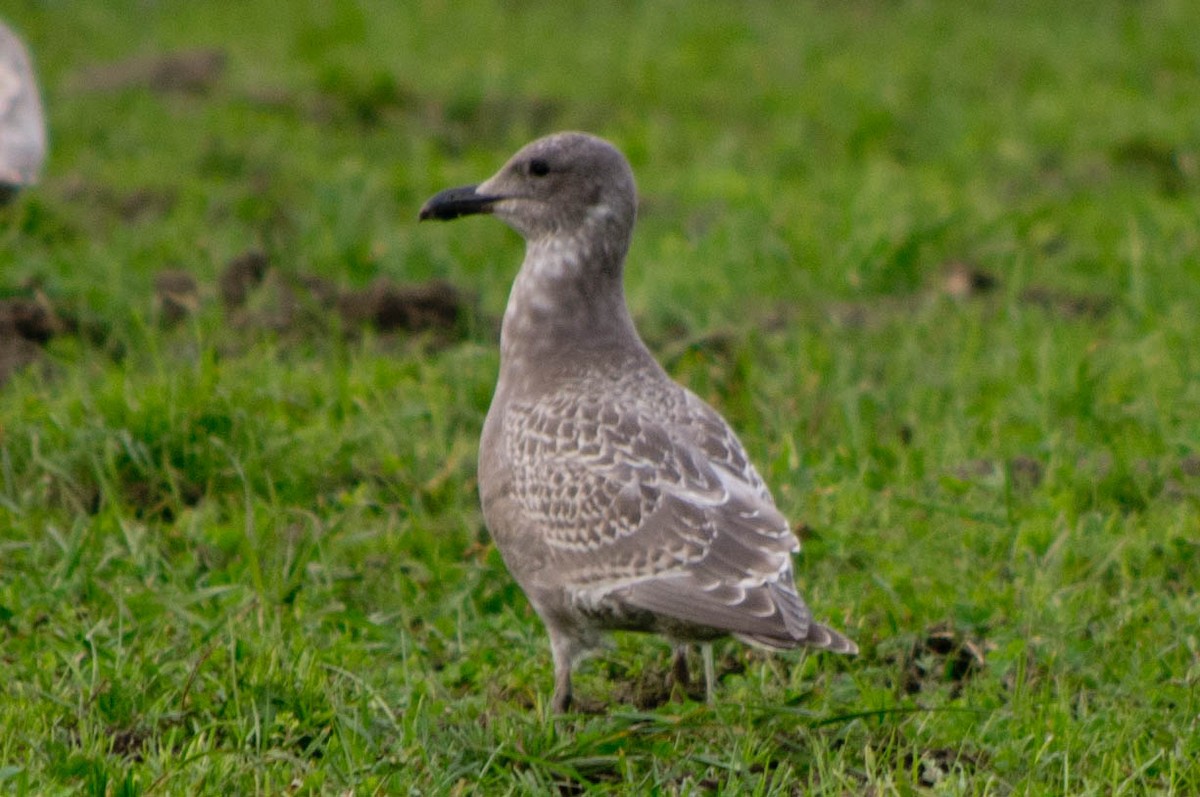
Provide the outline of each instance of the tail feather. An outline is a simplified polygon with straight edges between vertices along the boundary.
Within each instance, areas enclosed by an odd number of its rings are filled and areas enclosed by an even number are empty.
[[[748,644],[773,650],[785,650],[803,647],[850,655],[857,655],[859,651],[858,646],[846,636],[820,623],[809,622],[805,639],[747,634],[734,634],[736,638]]]
[[[807,637],[803,643],[805,646],[837,653],[851,655],[857,655],[859,650],[855,642],[842,634],[824,625],[814,622],[809,625]]]

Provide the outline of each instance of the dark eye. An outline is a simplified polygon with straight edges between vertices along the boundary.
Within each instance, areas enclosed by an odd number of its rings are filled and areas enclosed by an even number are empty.
[[[531,175],[538,177],[547,175],[551,170],[548,162],[539,158],[537,158],[530,161],[528,168]]]

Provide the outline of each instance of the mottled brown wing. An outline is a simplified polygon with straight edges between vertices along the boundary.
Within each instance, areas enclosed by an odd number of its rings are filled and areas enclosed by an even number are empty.
[[[557,578],[584,604],[619,599],[634,608],[674,618],[681,623],[709,627],[788,647],[805,638],[809,624],[809,613],[795,591],[790,558],[799,545],[745,456],[740,443],[716,413],[674,385],[675,396],[626,395],[626,402],[594,401],[575,394],[570,400],[558,397],[511,406],[505,422],[514,493],[527,521],[537,527],[550,551]]]

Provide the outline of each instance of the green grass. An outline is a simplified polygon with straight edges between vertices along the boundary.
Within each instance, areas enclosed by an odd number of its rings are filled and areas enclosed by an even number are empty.
[[[42,296],[76,324],[0,389],[0,791],[18,794],[462,793],[1193,794],[1200,791],[1200,152],[1198,14],[1191,3],[759,3],[481,4],[120,2],[66,5],[27,1],[5,11],[36,52],[53,150],[43,184],[0,212],[0,296]],[[673,373],[730,417],[806,543],[797,576],[816,614],[857,638],[862,656],[766,656],[732,643],[718,647],[718,705],[657,700],[670,658],[664,642],[630,635],[582,668],[576,690],[598,713],[550,716],[551,663],[542,628],[486,538],[474,488],[476,442],[497,369],[495,325],[522,251],[518,238],[491,220],[416,226],[419,204],[439,188],[484,178],[527,139],[559,128],[584,128],[613,139],[632,159],[643,201],[626,283],[639,327]],[[349,291],[377,280],[447,279],[469,297],[464,319],[449,333],[396,334],[350,327],[319,306],[272,325],[269,283],[237,317],[217,297],[217,277],[234,256],[261,249],[279,273],[318,275]],[[95,69],[116,59],[219,46],[227,61],[204,92],[94,87]],[[200,282],[199,309],[179,325],[165,325],[153,298],[156,273],[184,268]],[[996,278],[996,290],[958,300],[943,292],[944,266],[964,262]]]

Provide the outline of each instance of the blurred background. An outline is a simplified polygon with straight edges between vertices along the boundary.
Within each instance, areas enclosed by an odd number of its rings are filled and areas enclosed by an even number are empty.
[[[579,128],[612,138],[632,160],[645,200],[637,256],[655,267],[630,269],[634,300],[645,308],[648,278],[687,291],[697,263],[739,269],[735,290],[708,284],[679,303],[729,312],[727,296],[883,293],[914,289],[945,260],[964,259],[1027,279],[1154,300],[1155,280],[1137,280],[1129,265],[1135,247],[1143,274],[1160,257],[1186,255],[1194,207],[1185,195],[1198,177],[1194,123],[1186,112],[1197,92],[1187,3],[1104,4],[1090,14],[1067,15],[1053,2],[962,7],[949,3],[754,4],[730,14],[722,4],[629,3],[600,7],[567,3],[245,3],[233,8],[203,3],[120,2],[98,7],[15,2],[6,16],[35,49],[54,144],[45,187],[30,203],[21,255],[6,247],[10,283],[36,276],[82,290],[97,307],[128,291],[145,293],[152,273],[168,258],[203,280],[247,248],[258,247],[283,264],[356,284],[381,274],[422,279],[436,274],[482,285],[490,308],[503,301],[503,279],[478,279],[519,250],[509,235],[488,225],[469,237],[450,230],[415,230],[412,211],[437,187],[490,174],[507,153],[547,130]],[[54,261],[45,240],[73,233],[72,269]],[[697,254],[678,266],[672,246]]]

